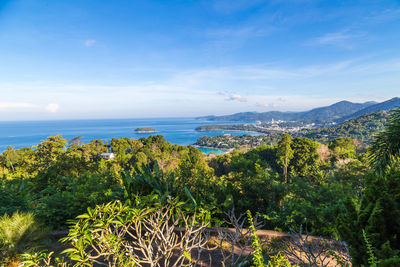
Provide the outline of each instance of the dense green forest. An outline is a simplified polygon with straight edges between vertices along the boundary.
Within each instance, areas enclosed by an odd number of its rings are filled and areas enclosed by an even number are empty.
[[[194,130],[201,131],[225,131],[223,130],[230,131],[241,131],[256,132],[268,134],[273,134],[278,131],[275,131],[261,128],[256,125],[250,124],[239,124],[221,125],[217,125],[213,124],[215,125],[203,125],[199,126]]]
[[[356,140],[358,146],[365,146],[371,142],[375,134],[383,129],[389,117],[389,111],[380,111],[363,115],[349,120],[337,125],[328,127],[311,129],[304,129],[293,132],[292,135],[296,137],[306,137],[314,141],[325,143],[340,137],[348,137]],[[259,136],[243,135],[221,135],[213,137],[203,136],[198,139],[195,145],[220,148],[235,148],[244,147],[252,148],[264,143],[269,144],[276,145],[285,130],[284,125],[291,127],[290,123],[286,122],[277,124],[282,127],[280,131],[274,130],[269,130],[261,128],[256,125],[242,124],[244,125],[210,125],[200,126],[196,129],[201,131],[218,130],[237,130],[258,132],[264,134]]]
[[[389,111],[379,111],[377,112],[369,113],[346,121],[342,123],[335,126],[323,128],[313,129],[308,130],[302,135],[313,140],[321,142],[328,141],[338,137],[349,137],[364,142],[369,143],[373,140],[373,135],[385,128],[384,127],[389,117]]]
[[[254,214],[263,221],[263,229],[283,231],[300,231],[304,229],[309,233],[329,238],[340,238],[348,243],[353,266],[395,266],[400,263],[399,255],[400,243],[398,236],[400,228],[400,167],[399,163],[400,145],[400,109],[393,112],[386,129],[376,136],[369,151],[359,150],[349,131],[350,137],[340,137],[325,143],[318,143],[306,137],[294,137],[285,133],[276,145],[262,145],[244,152],[236,150],[231,153],[209,158],[191,145],[187,147],[168,143],[159,135],[136,140],[128,138],[114,139],[107,143],[97,139],[83,145],[78,137],[68,141],[59,136],[52,136],[31,148],[15,149],[9,146],[0,156],[0,213],[3,222],[0,226],[0,257],[6,262],[19,257],[19,253],[32,251],[34,247],[21,235],[19,239],[9,237],[11,223],[4,223],[14,219],[23,222],[22,214],[33,216],[26,221],[35,221],[35,227],[50,230],[68,229],[68,221],[73,220],[69,235],[64,241],[74,248],[66,251],[70,261],[89,264],[90,257],[82,257],[93,244],[93,234],[107,222],[88,223],[106,215],[114,218],[110,222],[123,224],[124,220],[133,214],[149,214],[162,205],[170,205],[167,212],[190,214],[210,226],[228,226],[225,221],[226,211],[234,209],[235,214]],[[98,155],[105,152],[114,152],[116,156],[113,160],[102,159]],[[115,251],[113,261],[122,262]],[[176,225],[185,224],[186,220],[177,220]],[[106,242],[119,244],[115,238]],[[260,256],[255,248],[254,260]],[[33,258],[32,254],[25,254],[25,258]],[[251,227],[253,218],[249,215],[249,222]],[[31,224],[25,231],[33,231]],[[16,239],[23,243],[16,247]],[[386,117],[384,113],[378,115],[368,115]]]
[[[248,135],[249,134],[243,135],[236,135],[226,134],[224,135],[220,135],[213,137],[203,136],[198,139],[194,145],[206,147],[220,148],[225,149],[229,149],[233,148],[238,149],[243,147],[247,149],[256,147],[262,145],[268,144],[272,144],[276,145],[281,138],[281,134],[273,134],[256,136]]]

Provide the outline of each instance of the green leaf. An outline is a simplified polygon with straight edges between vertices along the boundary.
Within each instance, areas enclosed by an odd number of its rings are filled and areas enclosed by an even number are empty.
[[[61,254],[74,253],[78,251],[77,249],[73,248],[67,248],[69,249],[65,249],[65,250],[61,252]]]
[[[188,197],[192,200],[195,205],[196,207],[197,205],[196,201],[193,196],[190,192],[186,186],[184,187],[184,191]]]
[[[86,214],[83,214],[76,217],[78,219],[87,219],[90,217]]]

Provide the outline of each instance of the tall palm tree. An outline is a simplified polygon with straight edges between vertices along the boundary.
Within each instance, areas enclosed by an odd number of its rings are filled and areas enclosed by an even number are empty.
[[[399,159],[400,155],[400,107],[391,111],[391,115],[385,129],[381,132],[376,135],[370,147],[370,158],[371,162],[377,170],[381,172],[385,172],[386,167],[392,162]]]

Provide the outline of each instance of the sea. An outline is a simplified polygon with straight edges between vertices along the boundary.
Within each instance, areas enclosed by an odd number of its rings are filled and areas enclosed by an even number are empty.
[[[185,146],[194,144],[200,136],[215,136],[225,134],[244,135],[242,134],[260,135],[256,133],[237,131],[196,131],[195,128],[201,125],[210,124],[235,124],[232,122],[219,122],[199,120],[192,118],[149,118],[147,119],[102,119],[80,120],[64,120],[42,121],[14,121],[0,122],[0,152],[5,150],[8,145],[16,149],[24,147],[31,147],[37,145],[48,137],[60,134],[68,140],[78,136],[82,136],[81,142],[86,143],[94,139],[101,139],[105,141],[109,141],[113,138],[120,138],[125,137],[138,139],[152,135],[162,135],[168,142]],[[135,133],[134,130],[141,127],[149,127],[157,129],[157,133]],[[207,154],[212,152],[219,154],[226,152],[225,150],[208,148],[198,148]]]

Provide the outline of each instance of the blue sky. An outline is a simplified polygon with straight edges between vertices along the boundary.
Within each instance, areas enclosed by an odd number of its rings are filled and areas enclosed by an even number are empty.
[[[372,100],[381,101],[400,95],[400,1],[271,0],[267,1],[247,0],[189,1],[105,1],[91,0],[69,1],[18,0],[4,1],[0,2],[0,120],[172,117],[224,114],[243,111],[304,110],[344,100],[359,102]]]

